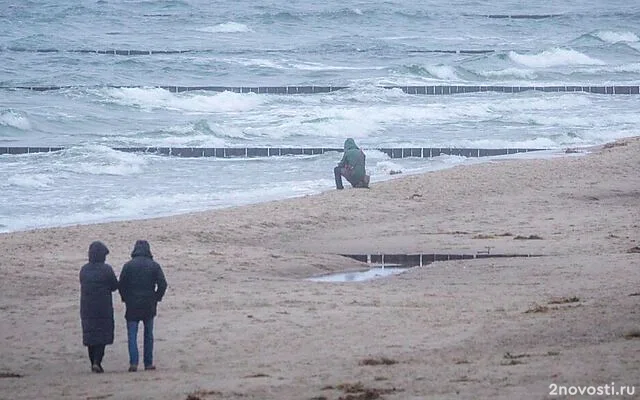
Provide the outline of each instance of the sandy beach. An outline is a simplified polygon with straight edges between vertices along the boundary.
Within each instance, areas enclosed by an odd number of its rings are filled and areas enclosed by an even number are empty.
[[[560,398],[560,387],[635,387],[635,399],[640,396],[640,139],[634,138],[559,158],[496,161],[406,177],[372,185],[371,190],[349,189],[300,198],[173,217],[37,230],[0,235],[0,399],[445,399],[529,399]],[[92,240],[102,240],[112,251],[107,259],[118,275],[136,239],[148,239],[156,261],[162,265],[170,287],[158,310],[155,327],[155,370],[129,373],[123,304],[115,293],[116,340],[106,351],[103,374],[92,374],[81,337],[78,271],[86,261],[87,249]],[[338,254],[417,253],[479,254],[488,249],[493,254],[535,254],[541,257],[491,258],[434,262],[391,277],[364,282],[312,282],[305,278],[333,273],[368,269],[367,265]]]

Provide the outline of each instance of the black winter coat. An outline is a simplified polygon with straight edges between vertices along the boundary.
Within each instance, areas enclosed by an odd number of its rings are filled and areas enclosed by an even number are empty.
[[[161,267],[158,263],[153,260],[148,242],[144,240],[138,240],[131,255],[132,259],[123,266],[120,276],[119,283],[119,290],[122,300],[126,305],[125,317],[127,321],[141,321],[156,316],[157,303],[161,301],[167,288],[167,283]]]
[[[104,262],[109,249],[100,242],[95,242],[90,245],[89,256],[89,262],[82,267],[79,276],[81,288],[80,309],[84,345],[107,345],[114,343],[114,313],[112,299],[112,292],[118,288],[118,282],[112,267]]]

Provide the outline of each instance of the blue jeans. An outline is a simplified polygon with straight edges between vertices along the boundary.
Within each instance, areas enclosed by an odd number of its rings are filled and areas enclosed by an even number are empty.
[[[153,365],[153,344],[154,340],[153,333],[153,317],[142,321],[144,326],[143,358],[145,367]],[[128,345],[130,365],[138,365],[139,361],[139,357],[137,341],[139,321],[127,321]]]

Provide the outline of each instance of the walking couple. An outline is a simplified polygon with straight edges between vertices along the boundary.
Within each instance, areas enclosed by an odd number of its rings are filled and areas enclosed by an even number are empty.
[[[137,371],[139,360],[137,340],[139,324],[141,320],[144,327],[143,359],[145,370],[154,370],[153,357],[153,326],[156,313],[157,303],[161,301],[167,288],[167,283],[160,265],[153,260],[149,243],[145,240],[137,240],[131,255],[131,260],[124,264],[118,281],[111,265],[106,263],[106,257],[109,252],[108,248],[101,241],[95,241],[90,245],[88,253],[89,262],[82,267],[80,273],[81,295],[80,306],[83,334],[83,344],[87,346],[92,372],[103,373],[102,362],[106,345],[114,343],[114,313],[111,293],[119,289],[120,296],[126,307],[125,318],[127,322],[129,360],[129,372]]]

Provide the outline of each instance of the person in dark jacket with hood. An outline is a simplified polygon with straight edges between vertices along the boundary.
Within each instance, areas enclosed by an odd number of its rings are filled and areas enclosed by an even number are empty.
[[[92,371],[98,373],[104,372],[102,362],[106,345],[112,344],[114,340],[114,313],[112,299],[112,292],[118,288],[118,282],[112,267],[105,263],[106,257],[109,252],[108,248],[101,241],[95,241],[90,244],[88,255],[89,262],[81,268],[79,276],[81,288],[80,309],[83,337],[83,344],[88,347],[88,352]]]
[[[137,371],[139,359],[137,340],[139,322],[142,321],[144,326],[143,359],[145,370],[151,370],[155,369],[153,362],[153,346],[154,342],[153,333],[154,318],[156,315],[157,303],[161,301],[167,288],[167,283],[161,266],[153,260],[149,243],[145,240],[137,240],[131,255],[132,259],[124,264],[120,274],[119,283],[119,290],[122,300],[126,306],[125,318],[127,322],[129,361],[129,372]]]
[[[356,144],[353,138],[347,138],[344,143],[344,153],[342,159],[334,169],[336,189],[340,190],[344,189],[342,181],[343,176],[349,181],[354,188],[368,188],[370,177],[366,174],[365,165],[366,158],[364,153]]]

